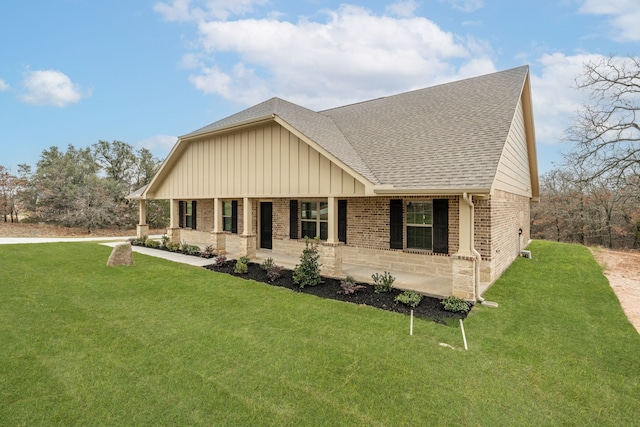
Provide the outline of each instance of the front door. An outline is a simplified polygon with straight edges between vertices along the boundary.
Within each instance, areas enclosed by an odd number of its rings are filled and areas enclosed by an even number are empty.
[[[261,202],[260,205],[260,248],[268,249],[272,249],[272,202]]]

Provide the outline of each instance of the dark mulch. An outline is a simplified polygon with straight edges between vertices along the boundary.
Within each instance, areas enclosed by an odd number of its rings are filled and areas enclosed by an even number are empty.
[[[269,281],[265,271],[257,263],[249,263],[247,274],[234,274],[235,260],[227,260],[223,266],[209,265],[204,267],[210,270],[222,273],[230,274],[237,277],[264,283],[275,286],[284,287],[296,292],[311,294],[319,297],[343,301],[356,304],[362,304],[386,310],[409,315],[412,308],[394,300],[402,291],[395,289],[387,293],[375,293],[373,286],[362,283],[365,287],[354,294],[345,295],[337,292],[341,289],[340,280],[332,278],[323,277],[323,281],[320,285],[301,288],[293,282],[293,270],[282,269],[280,278],[273,282]],[[466,318],[466,313],[453,313],[444,310],[439,299],[425,296],[417,307],[413,308],[414,316],[429,319],[442,324],[446,324],[453,320]]]

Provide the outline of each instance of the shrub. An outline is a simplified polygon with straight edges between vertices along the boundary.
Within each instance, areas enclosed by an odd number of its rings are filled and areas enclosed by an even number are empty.
[[[371,276],[374,282],[374,293],[383,293],[390,292],[392,288],[393,282],[395,281],[395,277],[391,276],[389,272],[385,271],[383,275],[376,273]]]
[[[305,239],[305,248],[302,253],[300,259],[300,264],[296,265],[293,275],[293,281],[302,288],[306,286],[315,286],[321,283],[320,268],[321,264],[319,262],[318,243],[319,239],[314,239],[312,242],[307,236]]]
[[[341,280],[341,289],[336,292],[338,293],[347,295],[351,294],[355,294],[357,291],[365,288],[365,286],[361,285],[355,283],[355,279],[351,276],[347,276],[345,279]]]
[[[471,304],[467,301],[461,298],[453,296],[450,296],[443,299],[441,303],[446,311],[455,312],[453,313],[460,312],[467,312],[471,309]]]
[[[170,243],[170,239],[169,236],[165,235],[164,234],[161,238],[161,247],[163,248],[167,248],[168,244]]]
[[[180,249],[180,244],[176,242],[168,242],[166,246],[167,250],[171,251],[172,252],[178,252]]]
[[[246,265],[248,265],[250,261],[250,258],[246,256],[243,256],[238,259],[238,262],[240,262]]]
[[[234,273],[239,274],[246,274],[248,271],[248,267],[247,263],[243,262],[242,259],[246,257],[241,257],[236,263],[234,267]]]
[[[270,282],[274,282],[281,277],[281,273],[282,267],[274,265],[274,266],[269,269],[266,273],[267,277]]]
[[[261,269],[268,272],[271,268],[275,267],[275,262],[274,264],[273,258],[269,257],[263,261],[260,266]]]
[[[156,241],[151,239],[147,239],[144,243],[144,246],[150,248],[154,248],[156,249],[160,247],[160,243]]]
[[[133,245],[140,246],[145,246],[145,244],[148,238],[146,235],[144,235],[138,238],[134,238],[129,242]]]
[[[414,291],[406,291],[396,296],[395,301],[402,303],[406,305],[414,308],[418,306],[423,297],[424,296]]]
[[[213,258],[215,255],[214,250],[212,245],[208,245],[200,252],[200,256],[204,258]]]
[[[227,261],[227,257],[224,255],[220,255],[216,257],[214,264],[215,267],[219,268],[224,267]]]

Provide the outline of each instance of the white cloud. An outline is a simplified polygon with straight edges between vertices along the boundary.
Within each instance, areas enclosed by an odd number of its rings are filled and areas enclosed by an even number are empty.
[[[72,82],[68,76],[60,71],[52,70],[27,71],[27,72],[22,84],[24,91],[20,98],[25,102],[33,105],[44,105],[62,107],[80,101],[84,96],[89,96],[89,92],[84,90],[78,85]]]
[[[564,133],[571,123],[576,113],[586,99],[589,94],[575,89],[575,78],[583,72],[585,63],[598,60],[602,56],[592,54],[580,54],[569,56],[559,53],[544,55],[537,61],[542,71],[539,75],[531,74],[533,104],[536,130],[536,138],[540,143],[551,144],[560,143],[564,137]]]
[[[484,7],[484,0],[440,0],[450,4],[454,9],[460,10],[464,12],[474,12]]]
[[[615,41],[626,42],[640,41],[640,25],[637,24],[640,22],[640,6],[637,0],[583,0],[579,9],[579,13],[611,16],[609,23],[612,27],[611,36]]]
[[[2,79],[0,79],[0,92],[6,91],[10,89],[10,85],[7,83]]]
[[[154,155],[158,157],[163,158],[167,155],[175,144],[177,142],[178,138],[174,136],[162,135],[156,135],[143,140],[136,143],[135,146],[139,148],[146,148],[151,151]]]
[[[234,15],[242,15],[252,12],[255,6],[265,4],[269,0],[206,0],[202,1],[182,0],[172,0],[168,2],[159,2],[154,5],[154,10],[162,15],[168,21],[200,21],[210,19],[216,19],[225,20]]]
[[[419,5],[416,1],[412,0],[407,0],[405,1],[397,1],[394,3],[387,6],[386,9],[387,13],[400,17],[404,17],[406,18],[414,16],[415,11],[418,9]]]
[[[362,7],[343,5],[337,9],[324,11],[324,21],[301,20],[294,23],[271,18],[225,21],[216,19],[204,20],[198,23],[199,49],[183,57],[183,66],[196,70],[189,78],[195,87],[205,93],[217,95],[250,106],[271,96],[279,96],[312,108],[324,108],[412,89],[424,87],[461,76],[467,77],[495,70],[490,59],[487,46],[470,39],[464,39],[441,29],[433,22],[423,17],[394,17],[376,14]],[[416,4],[410,1],[394,3],[401,8],[394,11],[409,13]]]

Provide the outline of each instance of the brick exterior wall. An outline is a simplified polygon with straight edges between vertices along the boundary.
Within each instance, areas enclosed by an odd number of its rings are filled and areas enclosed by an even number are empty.
[[[460,281],[461,287],[452,286],[456,295],[471,299],[468,276],[469,263],[473,264],[473,260],[453,257],[459,250],[459,196],[440,197],[416,196],[402,198],[405,205],[409,200],[432,200],[436,198],[445,198],[449,199],[448,221],[449,225],[448,254],[434,254],[417,250],[389,250],[389,201],[400,197],[386,197],[347,198],[347,245],[340,245],[339,250],[327,247],[322,250],[325,258],[337,253],[342,257],[342,263],[370,267],[376,271],[388,270],[439,277],[453,282]],[[482,254],[481,281],[487,283],[495,281],[518,255],[520,250],[529,242],[530,236],[529,198],[498,191],[487,200],[475,200],[474,226],[475,232],[475,248]],[[304,239],[289,239],[289,198],[269,199],[273,207],[273,253],[298,258],[304,247]],[[203,247],[213,242],[212,234],[214,219],[213,200],[198,200],[197,230],[171,229],[170,235],[174,241],[182,241]],[[237,251],[242,242],[239,236],[243,234],[243,199],[238,199],[238,234],[225,233],[225,242],[227,250]],[[260,201],[255,199],[252,203],[252,229],[249,235],[257,235]],[[331,265],[331,271],[337,271],[340,265],[328,259],[321,260],[322,264]],[[403,229],[403,240],[406,245],[406,225]],[[524,231],[521,237],[517,234],[520,228]],[[300,220],[300,212],[298,208],[298,224]]]
[[[488,258],[489,264],[490,276],[487,281],[494,282],[519,255],[519,251],[527,245],[530,239],[530,198],[504,192],[496,191],[489,202],[492,220],[490,240],[491,244],[491,253]],[[519,235],[519,229],[522,229],[522,235]],[[484,276],[488,273],[484,267]]]

